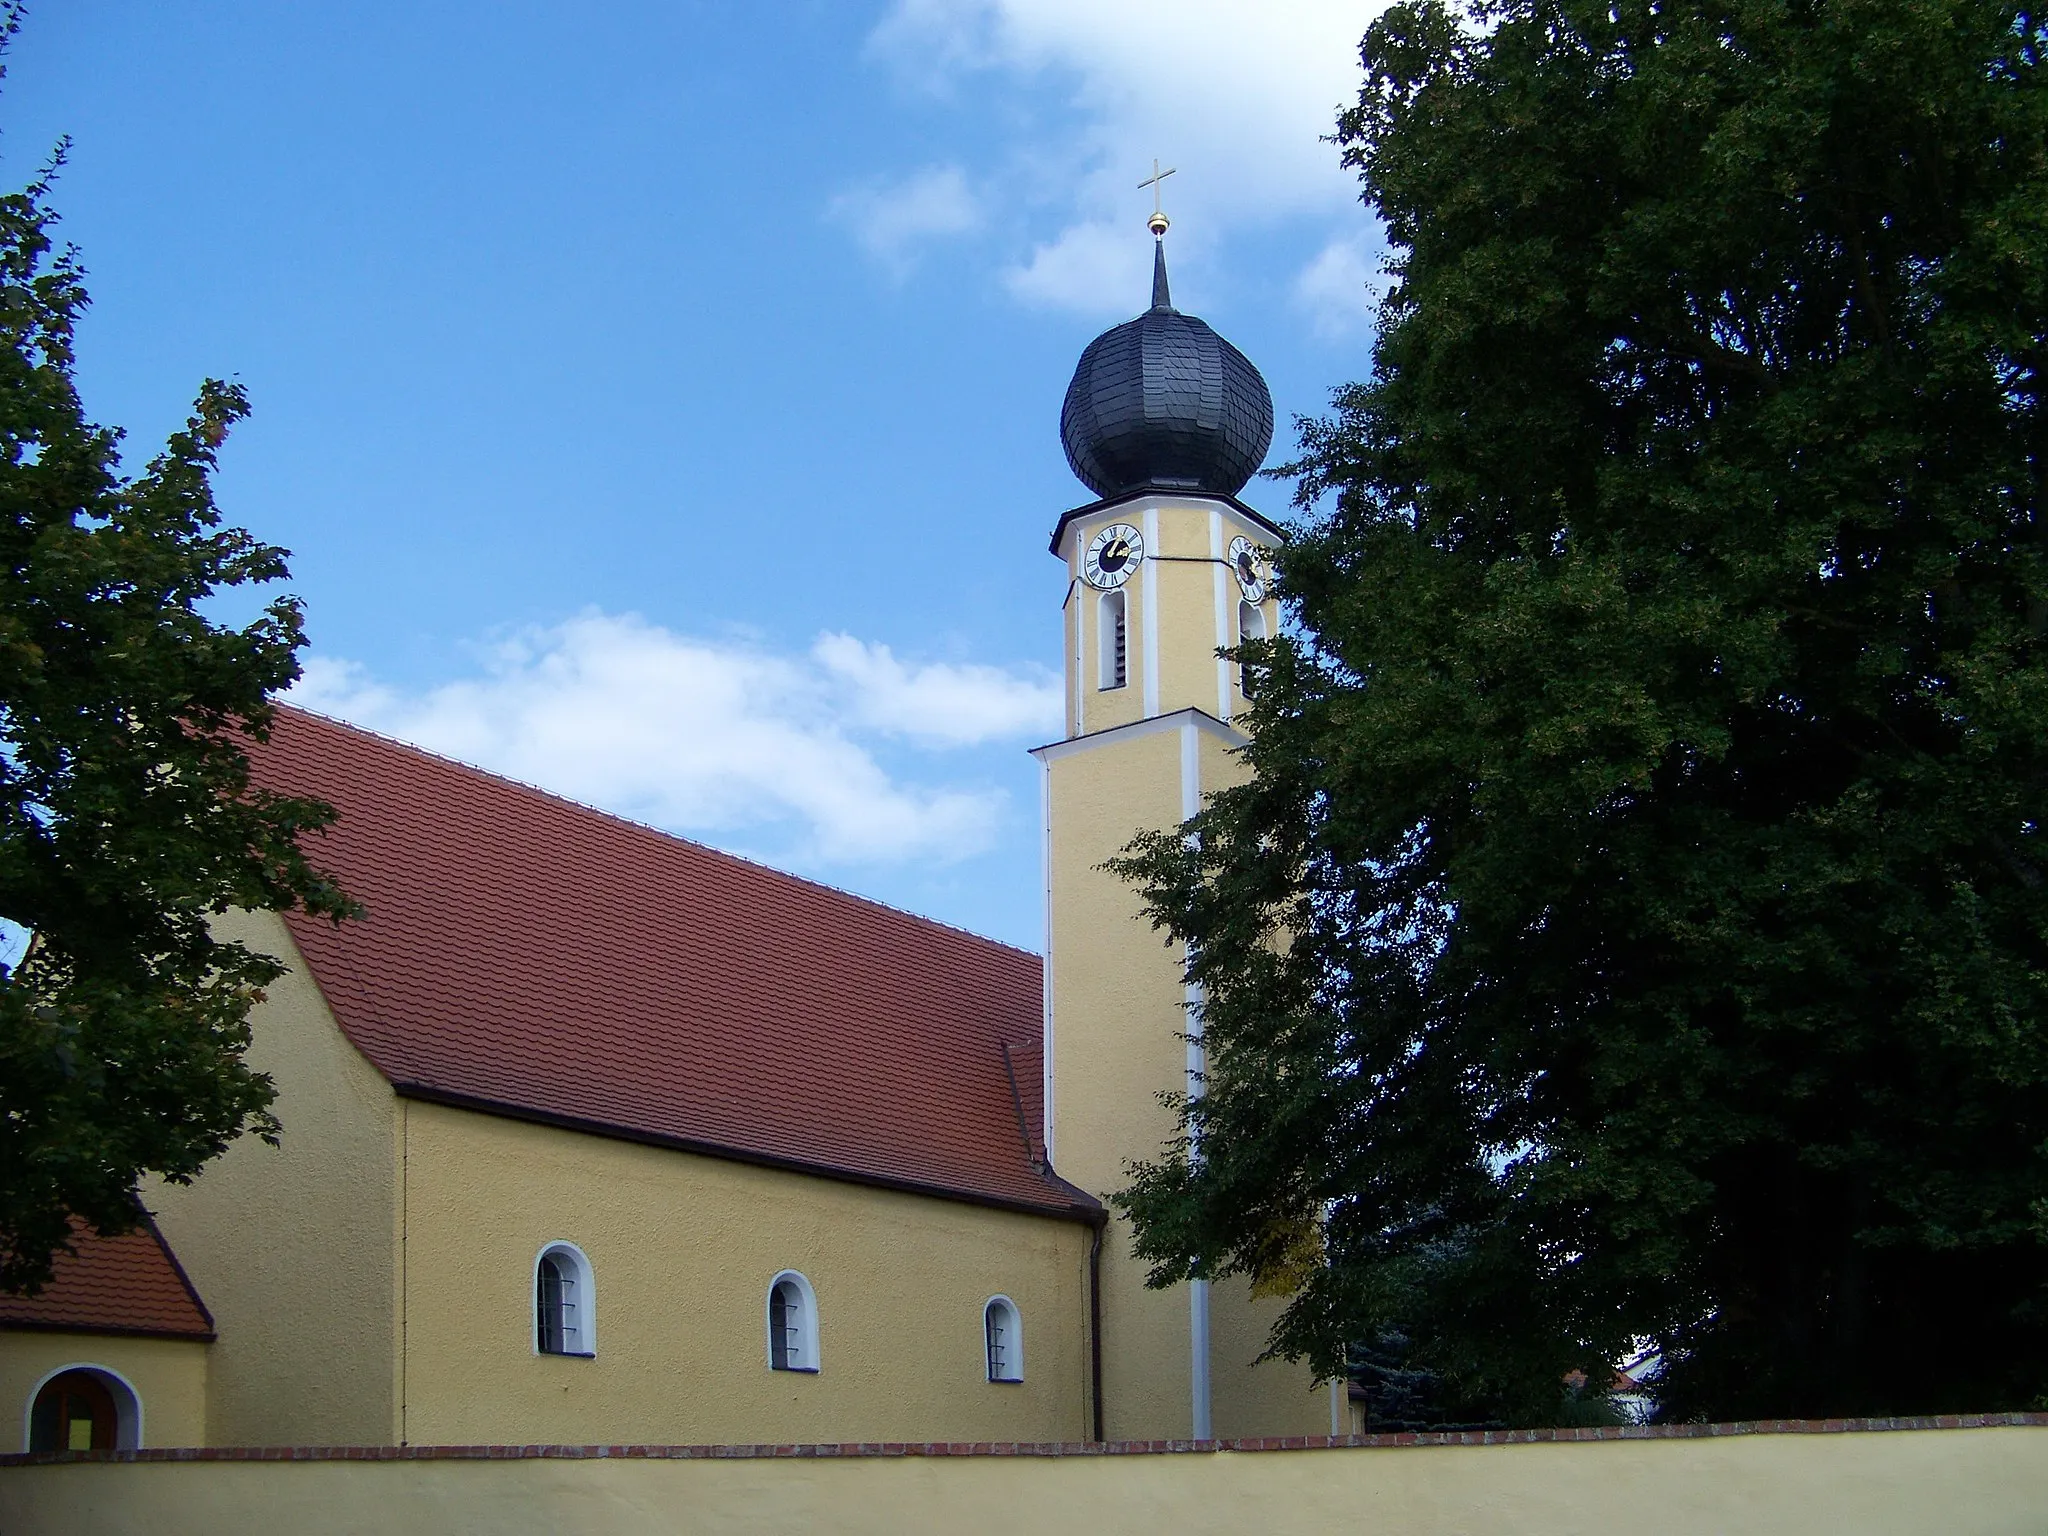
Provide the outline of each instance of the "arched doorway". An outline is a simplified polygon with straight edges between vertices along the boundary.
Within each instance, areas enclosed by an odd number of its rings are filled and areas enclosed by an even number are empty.
[[[134,1447],[137,1416],[133,1394],[119,1379],[106,1372],[81,1367],[64,1370],[43,1382],[31,1407],[29,1445],[30,1451],[105,1450]]]

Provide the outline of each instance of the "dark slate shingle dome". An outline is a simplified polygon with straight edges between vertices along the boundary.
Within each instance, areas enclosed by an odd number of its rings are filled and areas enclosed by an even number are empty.
[[[1097,337],[1084,351],[1066,395],[1060,419],[1066,457],[1077,476],[1100,498],[1148,486],[1235,495],[1261,466],[1273,436],[1273,411],[1269,389],[1254,364],[1201,320],[1171,308],[1162,245],[1155,250],[1153,308]]]

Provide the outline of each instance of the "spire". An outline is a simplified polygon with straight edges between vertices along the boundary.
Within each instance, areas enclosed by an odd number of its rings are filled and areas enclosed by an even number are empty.
[[[1155,257],[1152,305],[1154,311],[1172,312],[1163,248],[1163,237],[1170,225],[1170,220],[1164,215],[1161,200],[1161,188],[1166,177],[1176,173],[1174,168],[1162,169],[1155,158],[1153,175],[1139,185],[1140,190],[1150,187],[1155,192],[1155,208],[1146,225],[1155,237]]]

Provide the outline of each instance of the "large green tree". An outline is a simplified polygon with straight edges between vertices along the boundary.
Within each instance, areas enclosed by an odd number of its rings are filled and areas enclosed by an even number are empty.
[[[121,475],[117,432],[87,421],[73,381],[73,328],[87,301],[76,259],[53,249],[47,178],[0,200],[0,682],[0,918],[34,939],[0,977],[0,1291],[38,1287],[76,1218],[101,1231],[120,1231],[138,1220],[137,1179],[149,1174],[183,1182],[245,1130],[275,1135],[270,1081],[243,1062],[249,1008],[282,969],[272,958],[211,936],[209,918],[230,908],[302,908],[339,917],[348,903],[299,851],[297,836],[332,820],[327,806],[251,791],[242,733],[263,738],[272,713],[267,696],[296,677],[301,631],[297,602],[281,597],[240,630],[209,621],[200,608],[212,594],[285,576],[284,552],[220,524],[209,481],[217,447],[247,407],[239,386],[207,381],[188,424],[137,477]]]
[[[1671,1418],[1986,1410],[2048,1403],[2048,594],[2043,491],[2048,449],[2048,111],[2039,16],[2010,0],[1506,0],[1467,9],[1411,0],[1384,13],[1364,42],[1365,88],[1339,134],[1393,250],[1371,373],[1305,429],[1297,528],[1279,556],[1293,632],[1260,646],[1250,781],[1122,861],[1206,991],[1207,1084],[1172,1155],[1136,1171],[1124,1199],[1158,1280],[1242,1272],[1291,1295],[1274,1347],[1339,1371],[1347,1342],[1399,1339],[1446,1416],[1538,1422],[1566,1412],[1563,1376],[1601,1371],[1642,1339],[1662,1348],[1659,1412]]]

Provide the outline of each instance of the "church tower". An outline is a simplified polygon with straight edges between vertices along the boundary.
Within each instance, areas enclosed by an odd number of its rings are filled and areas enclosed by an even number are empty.
[[[1064,514],[1053,531],[1050,551],[1068,567],[1063,609],[1067,737],[1034,753],[1044,766],[1048,932],[1045,1111],[1048,1156],[1063,1177],[1102,1198],[1125,1185],[1127,1164],[1156,1158],[1177,1128],[1159,1093],[1201,1090],[1198,1002],[1183,981],[1182,954],[1144,920],[1135,890],[1099,867],[1142,830],[1171,827],[1196,812],[1206,795],[1239,777],[1244,678],[1218,651],[1271,632],[1278,616],[1267,590],[1265,552],[1278,530],[1237,496],[1271,446],[1272,398],[1256,367],[1205,323],[1172,307],[1163,246],[1166,218],[1155,211],[1153,303],[1144,314],[1101,335],[1084,350],[1062,408],[1061,431],[1070,465],[1097,499]],[[1147,1290],[1126,1222],[1114,1218],[1103,1238],[1100,1286],[1103,1424],[1108,1439],[1197,1438],[1331,1433],[1331,1395],[1297,1366],[1254,1365],[1279,1304],[1253,1299],[1242,1281]]]

